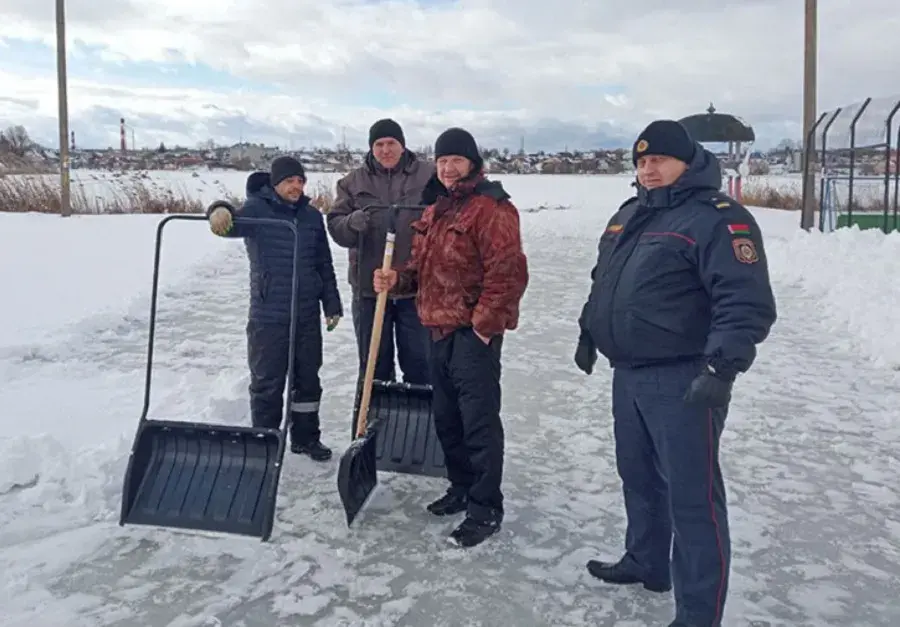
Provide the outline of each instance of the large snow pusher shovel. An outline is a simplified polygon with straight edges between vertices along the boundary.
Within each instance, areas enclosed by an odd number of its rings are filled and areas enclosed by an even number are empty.
[[[147,525],[255,536],[264,541],[269,539],[273,526],[277,492],[290,417],[290,401],[286,398],[284,420],[280,429],[259,428],[169,420],[148,419],[155,332],[162,233],[165,225],[174,220],[206,221],[206,217],[198,215],[171,215],[162,219],[157,228],[149,324],[149,335],[143,408],[132,447],[124,480],[119,524]],[[298,255],[299,241],[295,224],[288,220],[236,217],[235,225],[290,228],[294,235],[294,256]],[[296,330],[296,305],[295,301],[292,305],[287,381],[292,381]],[[298,275],[295,264],[292,301],[296,299]],[[234,210],[227,202],[217,201],[209,209],[222,206]]]
[[[350,525],[361,510],[377,484],[377,470],[441,477],[446,475],[443,454],[436,436],[431,408],[432,390],[431,385],[418,385],[374,380],[374,374],[381,338],[388,294],[382,292],[377,298],[366,367],[362,383],[356,397],[351,438],[355,438],[340,460],[338,476],[338,490]],[[388,209],[389,215],[382,269],[391,269],[396,233],[396,221],[398,210],[422,211],[423,206],[369,205],[364,210]],[[362,238],[361,236],[358,259],[362,259]],[[362,263],[359,262],[360,280],[362,286]]]

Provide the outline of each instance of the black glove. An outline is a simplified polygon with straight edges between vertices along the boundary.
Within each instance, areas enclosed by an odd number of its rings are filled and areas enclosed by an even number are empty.
[[[588,375],[592,374],[593,367],[597,360],[597,351],[592,339],[586,332],[582,331],[578,343],[574,358],[576,364],[578,368]]]
[[[707,365],[703,372],[694,379],[684,396],[684,400],[688,403],[700,405],[711,408],[718,408],[727,406],[731,399],[731,395],[735,374],[725,369],[715,369],[712,365]]]
[[[369,216],[364,210],[354,210],[349,216],[347,222],[350,229],[357,233],[363,232],[367,230],[369,222]]]

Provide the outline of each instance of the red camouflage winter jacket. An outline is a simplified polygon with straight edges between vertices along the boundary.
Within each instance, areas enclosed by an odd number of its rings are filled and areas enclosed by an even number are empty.
[[[425,210],[421,219],[411,223],[414,233],[411,257],[400,273],[395,290],[400,293],[417,288],[417,310],[423,325],[431,329],[434,336],[441,337],[459,328],[471,326],[481,335],[489,337],[517,328],[520,304],[529,280],[527,261],[522,245],[518,212],[499,182],[487,181],[481,174],[457,185]]]

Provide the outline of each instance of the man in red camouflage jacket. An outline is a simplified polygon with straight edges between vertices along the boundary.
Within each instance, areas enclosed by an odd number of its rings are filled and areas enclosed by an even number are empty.
[[[451,539],[464,548],[477,545],[499,530],[504,513],[501,487],[504,452],[504,433],[501,417],[501,348],[505,331],[517,329],[520,303],[529,281],[527,262],[522,246],[518,212],[499,182],[485,180],[482,160],[473,137],[464,129],[450,128],[438,137],[435,146],[437,173],[429,184],[434,202],[412,226],[415,232],[411,258],[401,270],[374,271],[373,286],[376,292],[417,290],[417,313],[432,337],[429,357],[435,426],[445,457],[450,486],[446,494],[428,506],[430,513],[440,516],[466,511],[465,520],[451,533]]]

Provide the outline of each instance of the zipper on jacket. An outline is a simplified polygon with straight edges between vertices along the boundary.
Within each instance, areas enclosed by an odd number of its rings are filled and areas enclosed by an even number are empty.
[[[388,204],[394,204],[395,202],[393,190],[393,176],[394,172],[393,169],[388,170],[388,192],[389,200]]]
[[[635,241],[631,244],[631,248],[618,268],[611,288],[609,300],[610,304],[610,313],[608,321],[608,328],[611,342],[616,354],[621,353],[620,346],[617,344],[613,321],[615,316],[615,305],[618,286],[625,267],[634,253],[639,243],[641,230],[639,231],[637,228],[632,232],[635,236]],[[610,261],[626,235],[629,235],[627,224],[616,243],[610,256]],[[640,211],[640,207],[631,217],[628,222],[631,223]],[[646,224],[639,224],[640,229],[646,228]]]
[[[292,249],[291,254],[294,260],[293,269],[294,273],[299,273],[300,267],[300,263],[299,254],[297,254],[295,236],[291,233],[292,237],[291,246]],[[300,224],[299,216],[296,212],[292,220],[297,231],[299,234]],[[298,286],[293,286],[293,274],[291,280],[291,292]]]

